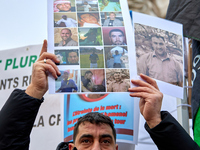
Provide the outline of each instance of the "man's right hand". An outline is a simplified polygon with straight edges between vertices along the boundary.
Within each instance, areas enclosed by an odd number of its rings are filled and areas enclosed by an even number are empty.
[[[137,87],[130,88],[129,91],[134,93],[131,93],[130,96],[133,97],[140,97],[140,100],[139,105],[141,114],[142,114],[150,128],[152,128],[159,124],[161,121],[161,117],[160,112],[162,103],[163,95],[159,90],[156,81],[146,75],[140,74],[140,77],[146,81],[138,80],[134,80],[130,81]]]
[[[48,89],[48,82],[47,77],[50,72],[54,78],[57,79],[59,74],[61,74],[58,68],[55,63],[59,63],[60,62],[59,59],[57,59],[56,55],[49,53],[47,53],[47,42],[48,41],[44,40],[43,46],[41,51],[39,59],[33,64],[32,71],[32,75],[31,84],[27,87],[26,92],[26,94],[35,98],[41,99]],[[46,64],[45,62],[44,60],[46,60]]]

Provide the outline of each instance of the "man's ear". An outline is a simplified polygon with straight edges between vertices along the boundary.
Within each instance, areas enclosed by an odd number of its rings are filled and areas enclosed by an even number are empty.
[[[68,150],[73,150],[74,146],[74,144],[73,143],[69,143],[68,148],[70,149]]]
[[[118,150],[118,144],[116,144],[116,150]]]

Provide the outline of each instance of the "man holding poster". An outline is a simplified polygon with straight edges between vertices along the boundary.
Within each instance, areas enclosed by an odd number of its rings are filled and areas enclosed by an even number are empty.
[[[145,54],[138,59],[137,70],[138,68],[138,74],[142,73],[152,78],[153,78],[166,82],[170,83],[175,85],[182,86],[183,80],[183,74],[179,64],[178,63],[171,55],[167,53],[166,48],[167,50],[164,37],[158,34],[153,34],[151,37],[151,39],[152,47],[154,51],[149,53]]]
[[[46,53],[47,47],[47,42],[45,41],[42,49],[41,56],[33,66],[32,78],[31,83],[25,91],[17,89],[13,91],[10,97],[0,112],[0,146],[1,150],[12,149],[29,150],[30,134],[36,116],[40,106],[43,101],[43,96],[48,89],[47,70],[56,79],[61,73],[55,63],[60,63],[55,54]],[[128,90],[131,92],[130,96],[135,97],[140,97],[140,111],[146,121],[145,127],[160,150],[164,150],[168,149],[173,150],[185,149],[190,150],[200,150],[198,146],[175,119],[167,112],[160,112],[163,95],[159,90],[156,81],[147,76],[141,74],[140,77],[146,81],[136,80],[132,80],[132,83],[137,86]],[[75,126],[77,130],[74,130],[74,143],[69,144],[69,150],[77,149],[82,150],[92,149],[95,150],[99,149],[104,150],[118,150],[118,145],[116,144],[115,137],[116,134],[114,128],[112,128],[112,122],[109,121],[108,117],[101,115],[98,113],[89,114],[82,118],[80,118]],[[100,121],[94,122],[92,115],[97,116],[96,119],[103,119]]]

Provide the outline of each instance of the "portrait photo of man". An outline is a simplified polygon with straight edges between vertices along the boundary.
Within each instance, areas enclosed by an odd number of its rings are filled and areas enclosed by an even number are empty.
[[[183,82],[183,61],[181,57],[182,53],[182,48],[180,47],[181,43],[177,41],[179,38],[177,34],[175,42],[171,37],[171,33],[167,31],[159,30],[156,28],[145,26],[144,27],[148,29],[149,28],[153,30],[146,30],[149,31],[155,31],[151,33],[148,33],[150,36],[151,47],[148,48],[153,50],[149,52],[142,55],[138,58],[137,59],[137,72],[138,74],[142,73],[149,76],[149,77],[169,83],[174,85],[181,86],[182,86]]]
[[[114,28],[104,27],[103,29],[104,41],[104,45],[113,45],[111,46],[118,45],[127,45],[126,43],[125,28],[123,27]]]
[[[98,0],[76,0],[77,10],[79,12],[85,12],[98,11]]]
[[[92,70],[81,70],[81,91],[84,92],[104,92],[106,91],[105,86],[105,80],[104,69],[94,69]]]
[[[56,86],[56,93],[63,92],[76,92],[78,91],[78,87],[76,82],[74,81],[75,77],[74,79],[73,74],[74,73],[77,71],[71,70],[64,70],[66,71],[61,71],[62,74],[60,78],[55,82]],[[61,83],[58,89],[57,88],[59,84],[60,83]],[[71,75],[70,72],[70,71],[73,72]]]
[[[106,72],[107,88],[107,92],[128,92],[128,90],[130,86],[130,79],[129,70],[125,69],[107,69]]]
[[[68,13],[67,15],[64,13],[54,13],[54,27],[77,27],[78,23],[76,20],[76,13]]]
[[[78,50],[67,50],[67,55],[66,53],[67,57],[67,65],[79,65],[79,54]]]
[[[103,49],[102,45],[101,47],[97,46],[99,47],[81,47],[80,50],[80,64],[81,68],[104,68],[104,60]]]
[[[123,26],[123,20],[122,13],[121,13],[117,12],[119,13],[113,12],[108,13],[104,12],[101,12],[101,18],[103,26]]]
[[[99,17],[99,13],[78,13],[78,23],[79,27],[100,27],[101,25]]]
[[[117,11],[121,11],[121,7],[119,1],[120,0],[99,0],[99,4],[100,10],[104,12],[108,12],[113,11],[111,12]]]
[[[76,8],[75,10],[75,1],[73,0],[54,0],[54,12],[75,12]]]
[[[65,28],[59,29],[61,28],[56,28],[54,29],[55,33],[55,46],[78,46],[78,41],[77,43],[78,39],[77,30],[76,28]]]

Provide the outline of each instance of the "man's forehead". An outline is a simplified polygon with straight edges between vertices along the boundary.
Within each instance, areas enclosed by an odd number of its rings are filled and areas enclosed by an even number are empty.
[[[76,55],[77,57],[77,53],[75,52],[70,52],[69,55]]]
[[[105,123],[101,123],[95,124],[97,123],[91,123],[87,121],[85,121],[81,123],[78,128],[79,133],[83,131],[83,132],[90,133],[97,131],[97,130],[102,131],[107,133],[111,133],[112,135],[112,128],[110,127],[111,126]]]
[[[121,35],[123,34],[119,31],[115,31],[111,32],[111,35]]]

